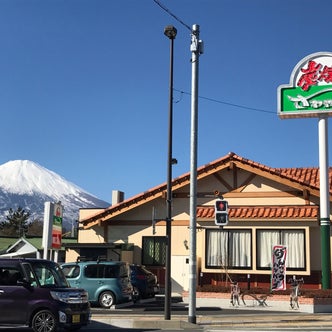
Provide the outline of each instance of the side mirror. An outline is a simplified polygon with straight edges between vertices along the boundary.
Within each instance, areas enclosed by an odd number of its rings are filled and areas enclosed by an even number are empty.
[[[29,289],[34,287],[32,285],[32,284],[24,278],[22,279],[17,280],[17,284],[18,286],[22,286]]]

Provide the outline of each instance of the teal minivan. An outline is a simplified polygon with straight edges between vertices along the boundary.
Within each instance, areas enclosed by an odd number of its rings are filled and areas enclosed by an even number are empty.
[[[132,300],[133,288],[130,282],[129,275],[129,267],[127,263],[118,261],[77,261],[79,262],[67,263],[62,264],[61,267],[68,281],[72,287],[83,288],[88,292],[88,298],[90,303],[98,305],[104,308],[109,308],[113,305],[121,303],[129,302]]]

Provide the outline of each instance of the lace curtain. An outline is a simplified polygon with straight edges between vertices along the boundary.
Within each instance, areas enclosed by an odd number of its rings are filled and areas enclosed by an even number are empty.
[[[272,249],[273,245],[284,245],[287,247],[286,268],[292,268],[301,269],[305,268],[305,241],[304,230],[257,230],[257,267],[262,268],[271,267],[272,257]]]
[[[206,267],[251,268],[252,260],[252,253],[251,249],[252,243],[252,239],[251,230],[207,230],[206,241],[207,246],[206,251]],[[257,230],[257,248],[256,252],[257,256],[257,268],[271,268],[272,256],[272,246],[280,244],[287,246],[287,252],[286,267],[297,269],[305,269],[305,233],[303,229],[299,230],[289,229],[291,230]]]
[[[227,231],[217,230],[209,230],[207,233],[207,255],[206,260],[207,266],[214,267],[228,267],[247,268],[251,267],[251,230],[231,230]]]

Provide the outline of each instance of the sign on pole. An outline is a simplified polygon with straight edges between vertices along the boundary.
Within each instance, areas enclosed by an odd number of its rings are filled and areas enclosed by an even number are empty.
[[[319,52],[310,55],[301,60],[296,66],[292,72],[289,85],[281,85],[278,89],[278,114],[281,119],[294,118],[316,117],[319,118],[319,159],[320,181],[320,212],[321,246],[322,278],[322,288],[327,289],[331,287],[331,264],[330,241],[330,196],[328,154],[328,117],[332,115],[332,53],[328,52]]]
[[[53,208],[53,204],[50,202],[45,202],[44,205],[44,212],[43,233],[42,245],[43,249],[43,257],[44,259],[48,259],[48,251],[51,247],[52,235],[51,231],[52,229],[52,224]]]
[[[52,249],[61,249],[62,235],[62,223],[63,209],[61,203],[58,203],[54,204],[53,218],[52,237]]]
[[[57,203],[45,202],[44,207],[44,215],[43,234],[42,247],[43,245],[44,253],[43,258],[48,259],[48,250],[53,249],[57,250],[61,249],[62,239],[62,227],[63,211],[63,207],[60,202]]]
[[[278,114],[280,118],[319,117],[322,113],[329,116],[332,115],[332,53],[326,52],[319,52],[308,56],[301,60],[294,68],[288,85],[281,85],[278,89]]]

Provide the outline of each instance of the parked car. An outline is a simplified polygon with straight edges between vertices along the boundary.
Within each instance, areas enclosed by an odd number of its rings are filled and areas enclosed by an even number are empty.
[[[145,298],[154,297],[159,291],[159,286],[157,276],[150,271],[145,268],[145,266],[132,264],[130,266],[130,279],[133,286],[133,295],[134,301],[141,298]]]
[[[76,287],[83,288],[87,290],[90,302],[105,308],[109,308],[113,305],[131,301],[132,299],[133,288],[130,282],[129,275],[129,267],[127,263],[118,261],[78,261],[80,262],[66,263],[61,265],[63,271],[67,279],[72,287]]]
[[[21,258],[17,259],[14,258],[10,259],[0,259],[0,326],[13,327],[24,326],[32,328],[36,332],[54,332],[61,328],[67,330],[76,330],[89,323],[91,313],[87,292],[82,289],[74,289],[70,287],[60,267],[57,263],[43,259]]]

